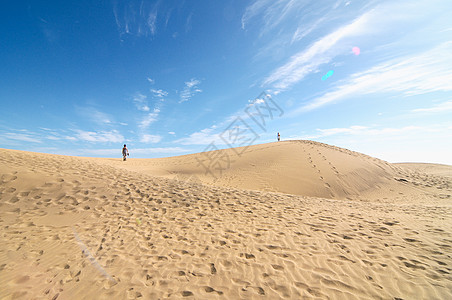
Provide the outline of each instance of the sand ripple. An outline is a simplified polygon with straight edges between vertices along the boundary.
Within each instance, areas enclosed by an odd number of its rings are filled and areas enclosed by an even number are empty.
[[[121,169],[103,161],[6,150],[0,150],[0,299],[153,299],[162,298],[231,299],[327,298],[338,299],[452,299],[452,212],[450,198],[437,195],[451,195],[447,179],[436,175],[417,175],[398,166],[384,166],[398,173],[397,178],[405,178],[406,182],[395,182],[406,188],[379,193],[372,201],[339,200],[214,186],[191,181],[182,181],[156,177],[137,171]],[[415,181],[431,186],[413,185]]]

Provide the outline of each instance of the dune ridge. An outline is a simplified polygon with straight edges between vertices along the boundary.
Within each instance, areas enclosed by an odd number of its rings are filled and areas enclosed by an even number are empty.
[[[199,166],[194,166],[195,155],[152,160],[133,160],[80,158],[0,149],[0,229],[0,299],[156,299],[160,298],[207,299],[329,299],[447,299],[452,298],[452,235],[451,178],[419,172],[343,149],[316,143],[293,142],[252,146],[223,172],[227,179],[210,179]],[[291,194],[277,184],[302,178],[303,185],[298,193],[306,193],[309,182],[316,196]],[[324,187],[321,176],[330,184],[330,189]],[[175,180],[195,177],[200,180]],[[289,174],[278,182],[284,171]],[[253,163],[258,169],[250,172]]]

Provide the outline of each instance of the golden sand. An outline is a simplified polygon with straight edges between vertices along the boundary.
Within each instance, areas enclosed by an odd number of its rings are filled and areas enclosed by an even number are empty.
[[[288,141],[222,151],[231,159],[228,167],[213,177],[199,162],[209,163],[205,153],[158,159],[103,159],[71,157],[0,149],[0,299],[156,299],[160,298],[213,299],[396,299],[452,299],[452,166],[426,164],[392,164],[352,151],[309,141]]]

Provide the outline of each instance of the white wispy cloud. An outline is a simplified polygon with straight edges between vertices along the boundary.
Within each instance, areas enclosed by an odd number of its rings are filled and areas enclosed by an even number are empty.
[[[151,89],[150,91],[152,92],[153,96],[159,98],[163,98],[167,96],[168,94],[168,92],[161,89]]]
[[[219,133],[217,129],[217,126],[213,125],[213,126],[201,130],[197,132],[195,132],[191,134],[187,137],[176,140],[175,143],[178,143],[184,145],[207,145],[213,142],[216,143],[220,144],[224,144],[219,135]]]
[[[147,77],[147,81],[151,84],[154,84],[155,82],[155,80],[149,77]]]
[[[351,48],[358,38],[368,40],[370,36],[375,38],[380,37],[385,39],[386,43],[397,40],[398,37],[404,37],[403,33],[394,30],[394,28],[409,27],[414,31],[432,18],[440,11],[437,7],[446,1],[437,1],[437,5],[433,5],[429,0],[415,2],[407,1],[379,1],[369,1],[361,5],[366,11],[358,16],[347,18],[341,18],[340,23],[347,22],[344,26],[336,25],[334,30],[322,37],[294,55],[286,62],[268,75],[263,81],[263,86],[270,86],[282,90],[286,90],[302,80],[309,75],[319,72],[321,67],[332,62],[338,56],[350,53]],[[297,29],[290,40],[295,41],[303,37],[304,33],[308,33],[320,24],[328,21],[325,17],[335,19],[334,14],[338,14],[335,10],[328,9],[323,16],[319,17],[309,26],[307,22],[300,22]],[[267,22],[273,18],[277,21],[283,14],[276,15],[270,8],[276,4],[272,4],[260,13]],[[297,10],[296,6],[289,6],[290,0],[282,0],[277,3],[284,3],[293,10]],[[285,23],[291,23],[287,20],[291,14],[287,13],[285,17]],[[342,7],[345,16],[348,9]],[[419,16],[422,11],[422,17]],[[320,8],[316,6],[316,10]]]
[[[264,0],[258,0],[247,7],[241,19],[242,27],[245,30],[248,23],[255,18],[261,17],[261,35],[276,27],[289,18],[300,17],[302,16],[301,11],[311,2],[304,0],[282,0],[278,1]]]
[[[45,137],[46,139],[51,140],[56,140],[54,141],[58,140],[61,140],[61,138],[53,135],[49,135]]]
[[[361,95],[392,92],[399,92],[406,96],[416,95],[439,91],[452,91],[452,85],[450,84],[452,76],[452,69],[448,66],[452,66],[452,42],[446,42],[432,49],[417,55],[391,60],[373,67],[365,71],[353,74],[348,79],[344,80],[333,89],[314,99],[314,100],[298,109],[295,113],[314,109],[335,101],[350,97],[355,97]]]
[[[413,109],[412,112],[432,113],[434,113],[447,112],[452,111],[452,101],[448,101],[446,102],[439,103],[431,107],[427,108],[425,108]]]
[[[175,135],[175,132],[170,131],[169,133],[168,131],[168,134],[173,135]]]
[[[38,17],[39,21],[39,28],[41,29],[42,33],[46,39],[49,43],[53,43],[58,41],[60,37],[60,32],[56,26],[50,22],[40,17]]]
[[[139,124],[139,126],[141,129],[145,129],[149,127],[149,125],[156,121],[160,112],[160,109],[156,108],[154,108],[153,112],[149,113],[145,116],[143,118]]]
[[[93,142],[110,142],[119,143],[124,141],[125,140],[122,134],[120,134],[117,130],[105,131],[100,131],[98,132],[92,131],[74,130],[76,133],[75,137],[80,140],[84,141]]]
[[[191,31],[192,27],[192,23],[193,13],[192,11],[188,16],[186,20],[185,27],[185,32],[187,32]]]
[[[133,101],[137,109],[146,112],[150,110],[147,100],[147,96],[144,95],[138,92],[133,97]]]
[[[189,100],[197,93],[203,92],[202,91],[198,86],[201,82],[201,81],[194,78],[193,77],[190,81],[186,82],[185,81],[185,86],[181,93],[180,94],[180,99],[179,103],[181,103]]]
[[[0,135],[7,140],[12,140],[26,142],[38,143],[42,143],[43,142],[42,139],[41,139],[33,134],[27,133],[7,132]]]
[[[162,137],[158,135],[143,134],[141,137],[140,142],[147,143],[157,143],[161,141]]]
[[[86,107],[79,106],[75,106],[75,110],[77,114],[78,114],[82,117],[89,120],[90,121],[99,125],[110,125],[114,123],[113,117],[110,115],[106,113],[102,112],[95,108],[91,106],[84,106]]]
[[[324,2],[305,0],[280,0],[276,1],[266,0],[256,0],[246,8],[241,20],[242,29],[246,30],[253,25],[260,31],[259,37],[261,38],[267,34],[276,33],[271,36],[273,41],[277,37],[284,37],[285,40],[291,43],[300,40],[306,36],[326,22],[339,19],[353,19],[352,12],[344,7],[348,5],[342,1],[336,1],[336,4],[331,1],[324,1]],[[371,7],[383,1],[368,0],[363,3],[357,4],[362,7]]]
[[[175,143],[179,143],[185,145],[207,145],[214,143],[217,145],[227,145],[225,141],[222,137],[226,139],[229,134],[237,134],[240,132],[238,139],[249,140],[258,139],[260,138],[259,133],[261,129],[250,116],[247,112],[247,109],[250,114],[256,114],[253,116],[259,119],[257,110],[261,114],[260,117],[265,118],[266,124],[279,117],[280,111],[269,101],[262,98],[265,94],[265,97],[271,97],[271,95],[267,93],[258,95],[255,99],[249,99],[247,104],[243,108],[236,111],[226,117],[220,122],[216,124],[198,131],[194,132],[187,137],[176,140]],[[272,117],[266,108],[267,104],[272,113]],[[256,105],[256,112],[252,107]],[[238,129],[238,131],[233,131]]]
[[[123,1],[115,1],[113,7],[113,12],[118,31],[121,36],[125,34],[139,36],[153,36],[157,33],[158,2],[154,4],[146,1],[137,2],[131,1],[121,2]]]
[[[142,117],[140,122],[139,122],[138,126],[143,130],[147,129],[150,125],[156,121],[159,115],[160,111],[160,106],[161,102],[165,101],[165,98],[169,93],[161,89],[150,89],[151,94],[152,92],[152,97],[157,98],[159,101],[155,106],[153,110],[149,107],[147,99],[149,97],[138,92],[133,96],[133,101],[137,109],[141,111],[148,113]]]
[[[57,141],[55,140],[60,140],[64,139],[64,138],[61,133],[56,130],[44,127],[39,127],[40,130],[44,132],[41,132],[40,136],[45,139],[52,140]]]
[[[366,32],[371,20],[375,17],[375,13],[371,10],[357,18],[351,23],[338,29],[315,42],[306,49],[292,56],[287,63],[273,71],[271,75],[266,78],[263,83],[264,86],[273,85],[275,88],[283,90],[288,88],[310,74],[318,71],[320,66],[330,62],[335,56],[350,50],[344,46],[338,47],[338,42],[347,38],[360,35]]]
[[[250,119],[244,110],[240,110],[233,113],[227,117],[221,122],[217,124],[192,133],[187,137],[176,140],[175,143],[179,143],[183,145],[208,145],[214,143],[217,145],[223,145],[226,143],[221,139],[220,134],[230,126],[234,122],[239,118],[246,122]],[[249,100],[248,106],[261,103],[261,99],[255,98],[257,99]],[[250,121],[249,124],[253,124],[253,126],[257,126]],[[253,129],[252,127],[249,128]]]
[[[275,59],[279,61],[281,57],[285,57],[295,49],[294,44],[318,30],[323,29],[324,26],[330,24],[334,21],[336,24],[353,20],[356,16],[357,11],[346,10],[343,6],[339,12],[336,8],[340,4],[340,1],[333,5],[332,1],[326,2],[303,0],[283,0],[275,1],[257,0],[247,7],[242,17],[242,30],[246,26],[260,31],[259,40],[255,41],[256,47],[256,53],[252,60],[262,60]],[[367,6],[374,0],[367,0],[365,4],[363,3],[358,6]]]
[[[51,143],[58,141],[73,141],[78,139],[72,136],[68,136],[66,130],[54,129],[40,127],[40,132],[31,131],[26,129],[5,128],[2,130],[0,130],[0,142],[5,145],[16,144],[21,142],[36,143],[40,144],[44,142]]]
[[[53,141],[75,141],[78,139],[77,138],[73,136],[69,136],[67,130],[60,129],[40,128],[43,132],[37,132],[39,133],[34,132],[29,134],[33,134],[36,138],[41,140],[45,139]]]
[[[246,24],[254,17],[263,11],[271,1],[269,0],[258,0],[260,1],[256,1],[251,5],[246,8],[245,12],[242,17],[241,21],[242,27],[242,29],[246,29]]]
[[[151,12],[149,12],[147,16],[145,25],[143,25],[145,32],[146,30],[146,25],[151,35],[155,35],[156,31],[157,12],[155,11]],[[139,30],[139,34],[141,34],[141,29],[142,27],[140,25]]]
[[[316,20],[307,26],[305,25],[300,25],[296,30],[292,37],[291,42],[292,43],[299,41],[308,35],[312,32],[319,27],[319,25],[325,21],[327,17],[323,17]]]

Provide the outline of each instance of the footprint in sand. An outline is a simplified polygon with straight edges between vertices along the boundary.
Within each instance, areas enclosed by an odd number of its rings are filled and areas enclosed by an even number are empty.
[[[271,265],[273,269],[281,271],[284,270],[284,267],[280,266],[282,265],[273,264]]]
[[[1,176],[2,183],[8,183],[13,181],[17,179],[17,176],[12,175],[8,174],[5,174]]]
[[[17,203],[19,200],[19,198],[15,196],[14,196],[8,201],[11,203]]]
[[[181,293],[183,297],[185,297],[194,296],[193,292],[189,291],[182,291]]]
[[[224,293],[221,291],[215,290],[215,289],[209,286],[207,286],[204,288],[205,292],[210,293],[215,292],[219,295],[221,295]]]

